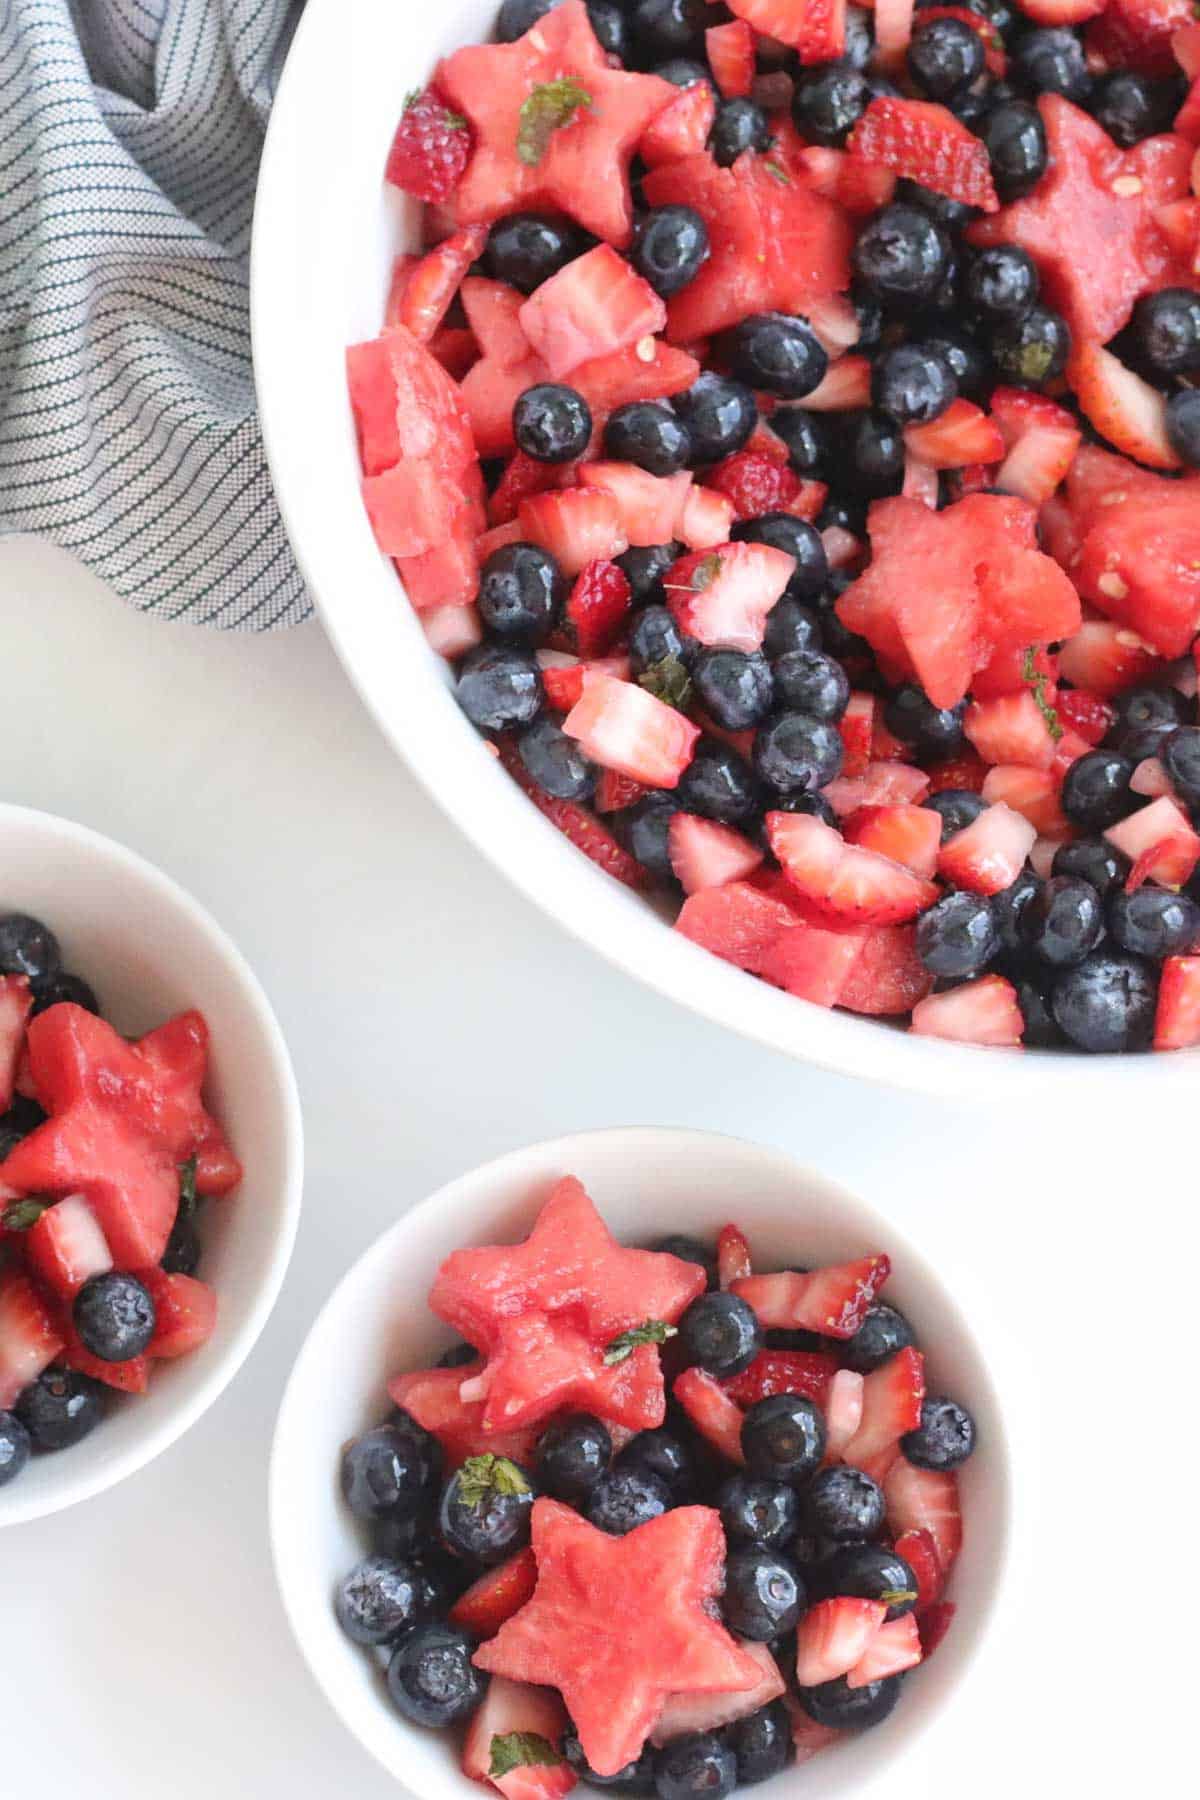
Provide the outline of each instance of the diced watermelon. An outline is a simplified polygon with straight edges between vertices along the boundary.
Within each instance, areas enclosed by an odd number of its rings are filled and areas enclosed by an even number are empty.
[[[84,1197],[78,1194],[65,1197],[42,1213],[25,1236],[25,1250],[31,1272],[54,1293],[70,1300],[91,1276],[107,1272],[113,1268],[112,1254],[94,1212]]]
[[[737,882],[698,893],[686,899],[676,920],[675,929],[705,949],[738,967],[760,974],[772,946],[781,933],[796,924],[798,915],[791,904],[745,882]]]
[[[483,1369],[483,1361],[452,1368],[437,1368],[403,1373],[391,1379],[387,1390],[392,1401],[436,1437],[444,1452],[448,1468],[455,1469],[469,1457],[488,1453],[507,1458],[525,1467],[531,1464],[539,1431],[535,1426],[506,1432],[484,1430],[482,1401],[464,1402],[459,1395],[465,1378]]]
[[[139,1278],[150,1291],[156,1310],[156,1329],[147,1350],[149,1358],[171,1359],[187,1354],[203,1345],[216,1327],[218,1308],[217,1295],[211,1286],[204,1281],[182,1274],[166,1274],[159,1268],[139,1271]]]
[[[0,1411],[9,1409],[21,1393],[58,1355],[64,1345],[50,1311],[31,1281],[19,1270],[0,1271]]]
[[[762,1672],[756,1687],[720,1693],[692,1693],[668,1696],[657,1722],[650,1733],[650,1742],[656,1746],[664,1745],[679,1737],[699,1732],[713,1732],[757,1712],[781,1696],[786,1691],[786,1683],[768,1645],[741,1639],[740,1648],[758,1664]]]
[[[888,925],[861,932],[861,952],[839,997],[839,1005],[848,1010],[869,1016],[897,1016],[905,1014],[932,990],[933,980],[917,952],[915,927],[911,925]]]
[[[829,930],[807,922],[797,922],[779,935],[764,956],[760,972],[766,980],[797,997],[823,1007],[831,1007],[839,1002],[847,981],[861,953],[861,941],[855,932]]]
[[[0,977],[0,1112],[7,1111],[12,1102],[19,1064],[24,1053],[27,1023],[33,1006],[33,998],[28,978],[22,975],[8,974]]]

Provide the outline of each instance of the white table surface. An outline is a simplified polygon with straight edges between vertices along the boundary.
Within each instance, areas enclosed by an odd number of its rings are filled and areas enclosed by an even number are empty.
[[[522,1142],[605,1123],[711,1126],[776,1144],[858,1189],[938,1257],[968,1303],[1009,1331],[1001,1373],[1018,1440],[1019,1547],[1001,1620],[947,1716],[885,1783],[892,1800],[1028,1793],[1129,1794],[1150,1753],[1194,1764],[1186,1695],[1194,1688],[1194,1379],[1187,1376],[1194,1261],[1195,1118],[1094,1117],[1045,1118],[918,1100],[817,1073],[734,1038],[645,992],[556,929],[475,855],[394,758],[353,694],[317,624],[266,639],[216,634],[140,617],[51,547],[16,540],[0,546],[3,797],[79,819],[139,850],[188,887],[238,940],[272,996],[294,1057],[307,1120],[307,1184],[298,1247],[280,1304],[250,1362],[200,1425],[155,1464],[99,1500],[0,1537],[0,1795],[41,1800],[386,1799],[397,1789],[342,1730],[300,1662],[276,1595],[267,1542],[264,1479],[277,1398],[307,1326],[339,1275],[397,1214],[451,1175]]]

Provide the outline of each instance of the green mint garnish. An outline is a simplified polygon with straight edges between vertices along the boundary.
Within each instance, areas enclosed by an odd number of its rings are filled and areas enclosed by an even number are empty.
[[[791,177],[783,167],[775,160],[766,160],[763,165],[766,171],[778,182],[789,187],[793,185]]]
[[[1044,342],[1029,342],[1021,347],[1017,360],[1018,371],[1022,379],[1034,384],[1038,383],[1044,379],[1049,371],[1054,360],[1055,350],[1051,344]]]
[[[533,1766],[558,1766],[565,1760],[548,1740],[539,1734],[516,1731],[511,1733],[493,1735],[490,1747],[489,1779],[498,1780],[518,1768]]]
[[[194,1155],[178,1167],[179,1189],[178,1214],[183,1217],[190,1217],[194,1211],[197,1203],[196,1175],[198,1158]]]
[[[594,102],[591,94],[573,77],[567,76],[536,86],[521,106],[516,146],[519,162],[530,167],[538,166],[547,152],[554,132],[570,124],[581,108],[591,108]]]
[[[1022,679],[1031,689],[1036,703],[1045,721],[1051,736],[1056,743],[1065,734],[1056,711],[1047,698],[1047,677],[1036,668],[1036,647],[1031,647],[1025,652],[1022,664]]]
[[[2,1215],[2,1221],[7,1230],[21,1232],[30,1229],[45,1212],[53,1205],[53,1201],[33,1198],[24,1198],[11,1203],[7,1206]]]
[[[430,97],[436,100],[442,108],[444,122],[448,129],[464,129],[469,121],[462,115],[452,111],[443,103],[437,95],[431,93]],[[430,90],[412,89],[406,95],[402,110],[405,114]]]
[[[622,1333],[610,1343],[603,1357],[604,1365],[610,1367],[625,1361],[637,1347],[649,1344],[660,1345],[677,1334],[676,1328],[660,1320],[649,1320]]]
[[[917,1591],[903,1588],[890,1588],[881,1591],[877,1597],[879,1601],[889,1606],[905,1604],[918,1598]]]
[[[685,666],[677,657],[667,656],[643,671],[637,678],[638,685],[664,703],[680,711],[685,709],[691,697],[692,687],[690,676]]]
[[[692,590],[698,592],[707,590],[720,574],[723,568],[723,559],[718,553],[711,553],[703,559],[693,572],[691,583]]]
[[[530,1492],[530,1485],[520,1468],[510,1460],[487,1453],[467,1458],[462,1465],[459,1474],[460,1495],[465,1505],[474,1508],[483,1505],[490,1494],[518,1495]]]

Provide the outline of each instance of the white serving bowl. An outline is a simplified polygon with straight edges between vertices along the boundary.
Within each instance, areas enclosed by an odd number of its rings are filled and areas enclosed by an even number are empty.
[[[241,1186],[228,1199],[206,1201],[201,1221],[203,1252],[200,1274],[218,1292],[218,1325],[207,1343],[186,1357],[157,1364],[145,1396],[115,1396],[106,1418],[81,1443],[60,1452],[33,1456],[22,1473],[0,1491],[0,1526],[36,1519],[98,1494],[143,1467],[184,1433],[218,1397],[247,1357],[277,1298],[295,1239],[302,1185],[302,1120],[288,1052],[266,997],[240,953],[206,912],[170,879],[124,847],[77,824],[36,811],[0,804],[0,911],[25,911],[43,919],[60,937],[66,966],[91,981],[111,1022],[126,1035],[139,1035],[184,1009],[199,1008],[208,1022],[212,1040],[205,1101],[219,1118],[245,1171]]]
[[[417,210],[382,182],[386,154],[407,92],[425,85],[441,55],[491,34],[499,0],[402,0],[309,0],[287,64],[271,120],[256,206],[252,276],[254,354],[261,415],[275,487],[292,544],[336,650],[392,745],[477,848],[558,923],[653,989],[746,1036],[823,1067],[942,1096],[979,1094],[1061,1104],[1085,1076],[1091,1089],[1115,1078],[1127,1103],[1150,1085],[1156,1095],[1195,1079],[1197,1052],[1127,1058],[977,1049],[912,1037],[901,1030],[797,1000],[718,960],[667,929],[659,913],[596,869],[539,815],[491,757],[454,702],[447,665],[430,649],[389,560],[378,553],[360,497],[360,471],[344,373],[345,346],[380,332],[393,257],[416,243]]]
[[[568,1172],[581,1178],[614,1233],[627,1243],[681,1231],[709,1238],[734,1216],[764,1265],[835,1262],[886,1248],[895,1266],[886,1294],[911,1317],[926,1353],[931,1384],[967,1404],[979,1423],[979,1448],[961,1474],[966,1543],[950,1588],[959,1609],[949,1636],[928,1667],[911,1676],[900,1704],[887,1723],[769,1784],[774,1800],[800,1792],[809,1800],[829,1800],[851,1793],[874,1772],[894,1764],[937,1715],[976,1653],[1004,1580],[1010,1533],[1010,1453],[993,1384],[971,1329],[928,1261],[870,1207],[775,1151],[723,1136],[683,1130],[621,1129],[561,1138],[506,1155],[455,1180],[397,1221],[351,1268],[318,1316],[294,1367],[279,1414],[271,1463],[270,1522],[277,1577],[295,1636],[319,1685],[350,1732],[420,1800],[478,1800],[478,1788],[458,1768],[455,1738],[413,1728],[392,1709],[372,1654],[343,1637],[331,1602],[337,1581],[365,1552],[359,1525],[341,1500],[338,1476],[341,1446],[386,1415],[388,1377],[432,1363],[454,1338],[423,1303],[442,1258],[463,1245],[517,1240],[526,1233],[554,1181]]]

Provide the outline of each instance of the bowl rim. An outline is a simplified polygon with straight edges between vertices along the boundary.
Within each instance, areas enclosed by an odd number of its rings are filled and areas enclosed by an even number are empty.
[[[523,1144],[451,1177],[396,1218],[349,1264],[313,1317],[287,1379],[276,1416],[268,1468],[268,1527],[277,1589],[294,1640],[311,1677],[346,1730],[393,1778],[398,1776],[382,1749],[359,1729],[357,1695],[350,1695],[327,1667],[326,1649],[312,1638],[305,1613],[313,1562],[304,1562],[298,1571],[290,1539],[291,1485],[312,1370],[320,1366],[321,1334],[327,1319],[347,1303],[361,1283],[399,1257],[404,1240],[437,1213],[444,1219],[450,1210],[526,1167],[531,1186],[551,1167],[571,1170],[588,1151],[623,1139],[623,1153],[634,1167],[655,1152],[702,1147],[794,1182],[819,1209],[839,1214],[849,1205],[858,1224],[886,1234],[896,1265],[914,1269],[934,1288],[956,1329],[973,1350],[977,1366],[975,1406],[985,1397],[996,1427],[993,1438],[1000,1490],[995,1539],[989,1548],[987,1593],[976,1618],[956,1636],[955,1661],[926,1717],[916,1724],[891,1766],[896,1766],[915,1750],[985,1651],[1012,1596],[1009,1574],[1015,1560],[1019,1527],[1013,1470],[1015,1436],[993,1364],[973,1323],[934,1263],[893,1221],[857,1193],[780,1148],[725,1132],[686,1127],[612,1125]],[[413,1793],[435,1799],[435,1785],[403,1778]]]
[[[195,1390],[144,1436],[88,1471],[73,1472],[68,1457],[54,1465],[63,1477],[50,1495],[22,1504],[19,1485],[6,1494],[0,1529],[43,1519],[101,1494],[147,1466],[182,1437],[213,1404],[241,1369],[263,1330],[279,1296],[296,1241],[303,1190],[304,1142],[302,1111],[296,1079],[284,1036],[264,989],[241,951],[209,912],[175,880],[136,851],[82,823],[41,810],[0,801],[0,831],[11,826],[41,837],[52,837],[114,867],[138,882],[158,907],[166,903],[229,969],[262,1036],[282,1116],[281,1153],[283,1172],[279,1226],[256,1285],[254,1300]]]

